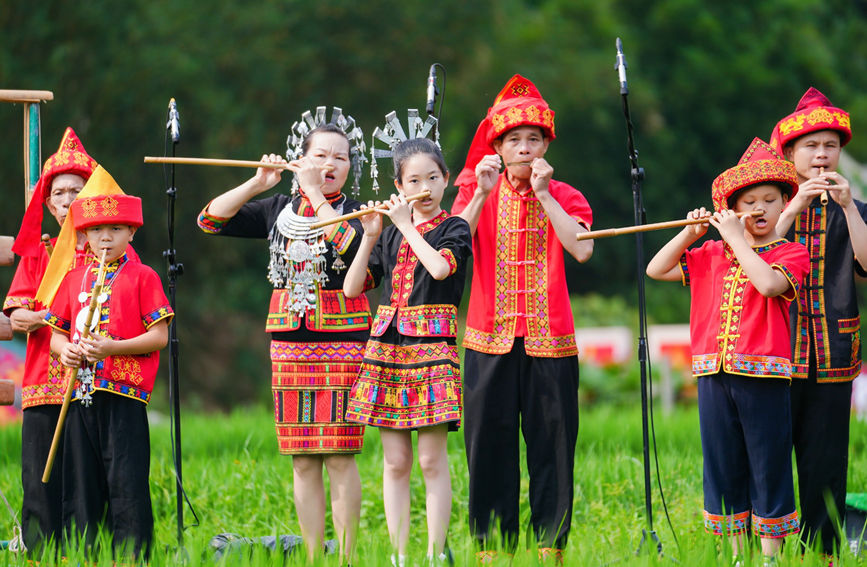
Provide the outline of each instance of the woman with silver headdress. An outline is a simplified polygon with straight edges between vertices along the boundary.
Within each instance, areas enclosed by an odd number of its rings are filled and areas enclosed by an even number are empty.
[[[294,500],[310,560],[321,551],[324,537],[326,504],[322,468],[326,469],[330,478],[332,514],[342,559],[349,558],[360,513],[361,487],[354,455],[362,450],[364,426],[344,422],[347,396],[359,370],[371,320],[366,295],[346,299],[342,289],[345,270],[357,250],[362,230],[359,220],[344,221],[325,228],[312,228],[313,223],[359,209],[360,203],[341,193],[351,169],[355,176],[354,186],[357,190],[365,150],[361,130],[335,106],[330,123],[325,121],[325,107],[318,107],[315,117],[308,111],[294,126],[287,142],[289,162],[276,154],[263,155],[262,162],[283,164],[294,173],[293,195],[280,194],[257,200],[251,200],[279,183],[282,169],[260,167],[251,179],[211,201],[199,215],[199,228],[210,234],[269,239],[270,260],[267,277],[274,286],[265,330],[271,334],[272,387],[279,452],[293,456]]]

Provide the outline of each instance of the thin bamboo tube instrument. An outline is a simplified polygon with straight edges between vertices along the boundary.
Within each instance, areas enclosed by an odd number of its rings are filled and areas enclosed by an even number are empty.
[[[382,213],[388,209],[382,205],[380,205],[375,207],[366,209],[360,209],[353,212],[329,219],[316,222],[310,225],[310,229],[315,229],[320,228],[348,220],[358,218],[374,212]],[[430,196],[430,191],[425,191],[406,198],[408,202],[424,199]]]
[[[708,217],[697,219],[685,219],[633,226],[578,233],[576,237],[578,241],[609,237],[620,235],[659,230],[663,229],[680,227],[704,223],[708,222]],[[764,210],[758,210],[754,211],[737,213],[738,218],[742,218],[746,216],[755,217],[765,214]]]
[[[42,477],[43,484],[49,482],[61,435],[74,390],[76,368],[64,368],[64,376],[67,384],[63,402]],[[96,283],[93,288],[83,331],[81,336],[86,339],[90,334],[90,327],[98,305],[97,298],[101,294],[105,279],[106,266],[105,262],[107,251],[103,251]]]
[[[260,161],[205,158],[183,157],[164,157],[144,156],[144,163],[182,164],[193,165],[223,166],[232,167],[260,168],[283,169],[290,169],[289,164],[275,163],[265,163]]]

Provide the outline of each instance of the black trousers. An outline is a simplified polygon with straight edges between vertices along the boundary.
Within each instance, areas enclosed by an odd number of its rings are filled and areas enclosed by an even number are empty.
[[[140,401],[99,390],[93,394],[93,405],[84,408],[77,401],[71,404],[67,419],[64,448],[65,473],[63,477],[63,519],[67,537],[82,541],[90,547],[94,545],[98,529],[102,527],[113,533],[113,548],[115,553],[147,557],[153,540],[153,516],[149,484],[150,448],[146,405]]]
[[[845,517],[845,500],[847,487],[848,453],[852,382],[817,384],[815,370],[811,367],[808,379],[792,379],[791,391],[793,440],[798,474],[801,515],[801,541],[810,546],[820,544],[823,552],[829,554],[840,550],[838,526]],[[832,515],[829,511],[826,495],[830,497],[836,509]]]
[[[564,547],[570,530],[574,490],[573,475],[578,426],[577,396],[579,377],[577,357],[559,358],[538,358],[525,355],[523,339],[516,339],[512,351],[504,355],[490,355],[468,350],[465,355],[464,376],[464,430],[469,473],[469,528],[482,547],[491,547],[491,521],[498,522],[503,543],[508,548],[516,547],[519,528],[520,469],[519,456],[519,428],[526,443],[531,521],[537,540],[544,546]]]
[[[50,481],[45,484],[41,481],[60,411],[60,405],[41,405],[28,408],[23,411],[22,426],[22,486],[23,490],[22,511],[22,523],[24,543],[32,554],[40,555],[44,544],[50,539],[57,545],[61,541],[62,527],[62,477],[63,471],[62,438],[55,460]]]

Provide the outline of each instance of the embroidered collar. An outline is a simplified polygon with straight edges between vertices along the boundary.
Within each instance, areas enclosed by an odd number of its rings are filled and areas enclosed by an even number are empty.
[[[449,215],[447,211],[443,209],[437,216],[416,226],[416,228],[420,234],[424,234],[432,230],[444,222],[445,219],[449,217]]]
[[[301,192],[300,192],[298,197],[295,198],[299,200],[297,215],[305,217],[311,217],[315,216],[315,211],[308,197]],[[334,207],[346,199],[345,195],[340,191],[332,196],[326,196],[326,201]]]
[[[531,186],[526,191],[522,192],[517,190],[514,186],[508,179],[508,176],[505,172],[502,174],[503,180],[502,186],[510,193],[514,194],[515,198],[526,200],[538,200]]]
[[[751,246],[752,250],[758,254],[762,254],[784,244],[789,243],[785,238],[780,238],[766,244],[757,246]],[[734,258],[734,253],[730,246],[727,242],[723,241],[723,244],[726,258],[730,259]]]

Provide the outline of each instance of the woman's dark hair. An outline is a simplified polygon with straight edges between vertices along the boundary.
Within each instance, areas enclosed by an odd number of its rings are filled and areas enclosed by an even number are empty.
[[[761,185],[770,185],[777,186],[780,190],[782,194],[790,198],[792,195],[792,188],[788,183],[773,181],[768,181],[766,182],[761,182],[752,184],[744,187],[736,191],[726,199],[726,205],[729,209],[733,209],[734,205],[736,204],[737,200],[742,193]]]
[[[395,178],[399,183],[401,181],[403,166],[408,159],[418,154],[426,154],[435,162],[444,176],[449,172],[442,153],[440,149],[432,140],[425,138],[412,138],[401,143],[394,149],[393,156],[393,162]]]
[[[321,133],[333,133],[338,134],[344,138],[349,142],[349,140],[344,130],[335,124],[327,123],[316,127],[307,133],[303,140],[301,145],[302,155],[306,155],[312,141],[314,134]]]

